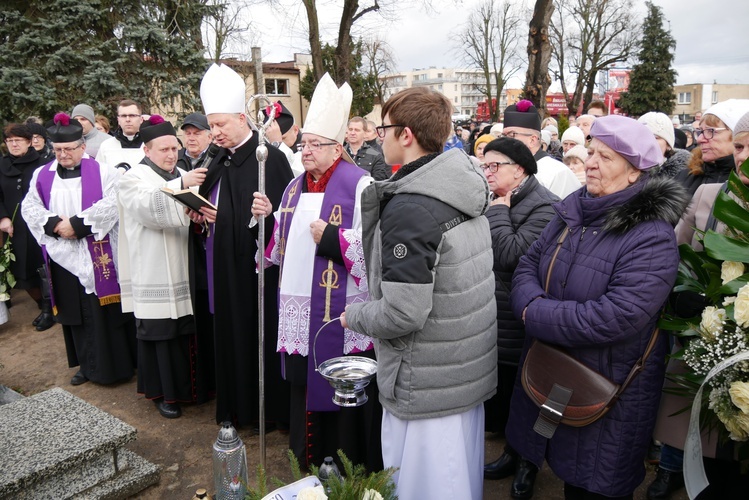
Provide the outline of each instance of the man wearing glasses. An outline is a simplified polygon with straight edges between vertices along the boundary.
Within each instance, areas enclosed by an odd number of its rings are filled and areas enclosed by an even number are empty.
[[[129,168],[138,164],[144,158],[143,143],[138,132],[143,121],[141,105],[132,100],[127,99],[120,102],[117,108],[117,119],[119,127],[115,132],[113,137],[104,141],[99,148],[96,158],[101,165],[108,167],[116,168],[122,173],[126,172]]]
[[[342,320],[343,326],[374,337],[378,364],[377,383],[383,408],[382,447],[384,466],[398,469],[394,476],[399,499],[428,498],[473,499],[482,498],[484,450],[484,403],[497,391],[496,308],[492,250],[489,223],[482,215],[488,207],[489,187],[479,168],[459,149],[442,150],[451,127],[452,104],[443,95],[424,87],[415,87],[397,93],[386,102],[382,111],[382,126],[377,128],[386,162],[403,165],[390,179],[367,186],[362,195],[362,240],[369,284],[370,301],[348,305]]]
[[[305,172],[290,183],[277,209],[275,235],[266,252],[269,262],[281,268],[278,340],[277,349],[283,356],[286,378],[291,384],[290,447],[302,466],[319,465],[326,456],[336,456],[336,449],[342,449],[353,463],[361,463],[371,470],[382,469],[379,435],[381,411],[374,383],[367,387],[369,401],[361,407],[342,409],[332,403],[333,389],[316,370],[314,359],[323,360],[354,353],[374,358],[372,338],[344,329],[336,320],[321,331],[314,357],[311,352],[315,334],[324,324],[339,317],[347,304],[368,300],[366,274],[361,251],[361,192],[373,181],[366,171],[355,164],[342,146],[352,97],[352,90],[348,84],[338,87],[327,73],[317,85],[307,114],[299,147]],[[252,215],[271,215],[271,207],[267,198],[256,193]]]
[[[132,314],[123,314],[120,305],[120,291],[116,269],[118,220],[115,186],[120,177],[113,169],[101,166],[86,155],[82,125],[65,114],[55,115],[55,125],[48,129],[56,159],[34,171],[28,193],[22,202],[21,213],[35,239],[42,247],[52,291],[52,306],[58,322],[62,324],[69,366],[79,366],[79,371],[70,379],[73,386],[90,381],[101,384],[110,384],[128,380],[133,376],[136,357],[135,326]]]
[[[574,173],[564,164],[550,156],[542,149],[540,140],[541,120],[537,110],[530,101],[522,100],[515,105],[508,106],[505,111],[503,135],[519,140],[527,146],[536,159],[538,170],[535,176],[542,185],[561,199],[580,188],[580,183]]]

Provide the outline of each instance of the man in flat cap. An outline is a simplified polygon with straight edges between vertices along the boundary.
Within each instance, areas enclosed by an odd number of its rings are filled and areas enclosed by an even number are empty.
[[[201,98],[214,141],[221,149],[208,168],[206,180],[199,192],[217,206],[217,211],[204,207],[199,214],[193,212],[189,215],[197,224],[207,223],[208,228],[203,234],[205,253],[197,253],[194,263],[199,269],[201,257],[205,260],[209,306],[214,315],[216,371],[216,422],[233,421],[240,426],[253,424],[259,421],[258,346],[258,281],[255,264],[255,257],[258,249],[257,230],[249,227],[254,192],[258,191],[258,163],[256,156],[259,135],[250,127],[245,110],[246,99],[244,79],[227,66],[213,64],[201,81]],[[277,292],[278,272],[271,269],[265,276],[265,375],[266,417],[271,426],[273,422],[288,423],[288,384],[281,379],[280,359],[275,351],[277,332]],[[266,165],[266,192],[275,207],[279,205],[285,186],[294,178],[285,156],[277,148],[269,147]],[[267,218],[266,225],[267,240],[273,235],[273,218]]]
[[[536,160],[538,169],[535,177],[541,184],[561,199],[580,188],[580,183],[572,171],[562,163],[546,153],[541,146],[541,120],[537,110],[530,101],[522,100],[515,105],[508,106],[504,113],[504,120],[503,135],[520,140],[528,147]]]
[[[22,202],[21,213],[34,237],[43,249],[52,291],[53,310],[63,329],[69,366],[81,366],[71,380],[71,385],[79,385],[89,380],[101,384],[110,384],[128,380],[132,377],[136,358],[135,326],[132,314],[122,312],[117,270],[118,213],[115,189],[120,176],[115,170],[100,165],[92,158],[84,158],[85,148],[81,123],[60,112],[54,119],[55,126],[48,129],[56,160],[36,170],[30,183],[32,187]]]
[[[178,155],[177,166],[183,170],[188,171],[201,167],[207,167],[211,159],[208,153],[209,148],[212,142],[212,137],[207,119],[202,113],[191,113],[185,117],[181,129],[184,135],[184,148],[179,151]]]
[[[102,166],[116,168],[122,173],[140,162],[144,156],[143,147],[143,142],[140,137],[139,132],[140,125],[143,121],[141,105],[135,101],[126,98],[120,102],[117,108],[117,115],[118,129],[114,132],[113,137],[106,139],[101,145],[97,154],[97,160]]]
[[[202,361],[196,351],[196,333],[189,285],[188,260],[188,235],[190,223],[183,206],[161,191],[166,187],[175,191],[201,185],[205,178],[205,167],[185,172],[176,166],[179,146],[174,127],[158,115],[153,115],[140,127],[140,135],[144,142],[145,159],[134,167],[119,181],[118,200],[120,223],[119,231],[120,255],[119,266],[122,289],[122,310],[135,314],[138,343],[138,392],[155,403],[161,415],[166,418],[178,418],[181,414],[180,403],[195,402],[197,392],[194,361]]]

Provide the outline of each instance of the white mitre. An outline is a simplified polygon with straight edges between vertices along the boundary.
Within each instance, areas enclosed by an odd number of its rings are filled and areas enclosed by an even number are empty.
[[[344,83],[339,89],[329,74],[327,72],[318,83],[314,91],[303,128],[303,133],[312,133],[343,144],[346,134],[353,94],[349,83]]]
[[[205,115],[217,113],[246,113],[246,91],[244,79],[228,66],[224,64],[218,65],[214,63],[207,71],[201,81],[200,93]]]

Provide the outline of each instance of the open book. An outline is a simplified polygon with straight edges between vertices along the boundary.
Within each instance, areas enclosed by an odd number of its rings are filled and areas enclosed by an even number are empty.
[[[200,207],[207,206],[215,210],[218,209],[211,202],[202,196],[195,190],[189,189],[190,188],[175,191],[169,188],[161,188],[161,191],[183,205],[199,213]]]

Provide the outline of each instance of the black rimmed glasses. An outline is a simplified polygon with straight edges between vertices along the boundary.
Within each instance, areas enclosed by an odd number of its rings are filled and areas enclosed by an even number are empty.
[[[375,127],[378,137],[382,139],[385,137],[386,131],[388,128],[395,127],[406,127],[402,125],[393,124],[389,124],[391,125],[387,125],[379,126]]]
[[[491,173],[496,173],[499,169],[500,166],[507,165],[516,165],[516,162],[489,162],[481,165],[481,167],[484,171],[488,170]]]
[[[316,152],[320,150],[325,146],[336,145],[336,142],[332,142],[322,143],[318,141],[312,142],[303,142],[296,144],[297,150],[302,152],[305,147],[309,148],[311,152]]]
[[[724,127],[718,128],[703,128],[705,129],[695,128],[693,131],[695,138],[699,138],[703,134],[706,140],[711,140],[714,136],[716,131],[723,131],[728,129]]]
[[[131,114],[118,114],[118,117],[127,120],[134,120],[142,116],[143,115]]]

